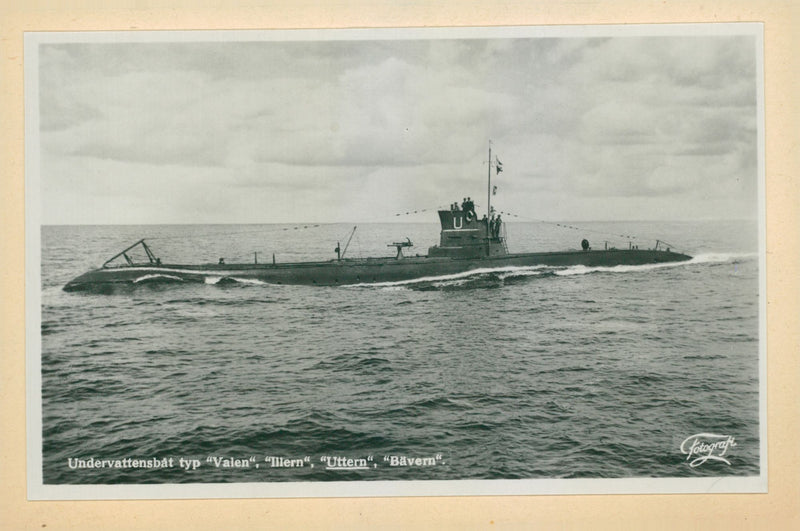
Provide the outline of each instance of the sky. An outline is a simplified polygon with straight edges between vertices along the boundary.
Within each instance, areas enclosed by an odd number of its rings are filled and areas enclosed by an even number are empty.
[[[435,221],[429,210],[472,196],[481,215],[485,212],[489,145],[504,166],[491,180],[498,188],[491,205],[526,219],[554,221],[756,219],[758,214],[758,137],[756,39],[753,35],[700,35],[575,37],[391,39],[392,33],[377,34],[374,40],[167,42],[51,42],[40,44],[38,79],[40,181],[43,224],[248,223]],[[424,209],[427,213],[397,218],[397,213]]]

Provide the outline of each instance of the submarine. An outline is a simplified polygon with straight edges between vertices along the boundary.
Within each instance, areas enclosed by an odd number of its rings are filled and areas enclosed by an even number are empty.
[[[439,210],[440,236],[438,244],[429,247],[427,255],[404,256],[403,250],[414,245],[409,239],[388,244],[396,249],[395,257],[345,258],[348,243],[342,251],[337,244],[335,259],[323,261],[276,263],[274,256],[271,263],[226,263],[221,258],[219,262],[194,265],[161,263],[143,238],[109,259],[100,267],[82,274],[65,285],[64,291],[108,291],[120,286],[156,282],[257,282],[269,284],[331,286],[395,282],[466,273],[477,270],[537,266],[567,266],[607,267],[688,261],[692,256],[673,251],[658,239],[653,249],[643,249],[630,245],[628,249],[606,248],[594,250],[586,239],[581,240],[581,249],[550,252],[508,253],[505,226],[499,215],[496,219],[491,204],[492,159],[490,146],[487,197],[487,215],[479,220],[471,200]],[[132,250],[141,246],[147,261],[133,261]],[[496,173],[503,170],[498,159],[494,166]]]
[[[393,282],[464,273],[476,270],[532,266],[569,266],[606,267],[687,261],[692,257],[661,246],[660,240],[653,249],[642,249],[632,246],[628,249],[606,248],[595,251],[584,238],[581,249],[551,252],[509,253],[503,223],[477,218],[473,210],[452,209],[438,211],[441,228],[439,243],[429,248],[425,256],[405,256],[403,250],[414,245],[409,239],[388,244],[396,249],[395,257],[347,258],[338,245],[335,250],[337,258],[326,261],[275,263],[227,263],[223,261],[196,265],[161,263],[143,238],[108,260],[100,267],[82,274],[64,285],[64,291],[101,290],[153,281],[198,282],[241,281],[254,280],[269,284],[328,286]],[[144,250],[146,261],[135,262],[130,256],[132,250],[139,247]]]

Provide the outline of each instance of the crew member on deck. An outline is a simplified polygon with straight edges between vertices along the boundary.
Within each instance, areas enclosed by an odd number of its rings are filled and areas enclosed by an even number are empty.
[[[499,238],[500,236],[502,222],[501,217],[499,214],[495,222],[495,238]]]
[[[477,219],[477,215],[475,211],[475,207],[473,202],[469,196],[464,200],[463,207],[465,214],[466,219],[469,221]]]

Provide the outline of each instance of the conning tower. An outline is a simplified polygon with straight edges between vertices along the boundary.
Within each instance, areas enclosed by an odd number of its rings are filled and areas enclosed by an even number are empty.
[[[441,225],[440,240],[439,245],[428,248],[428,255],[432,257],[479,258],[505,256],[507,252],[503,228],[502,224],[496,234],[493,233],[490,220],[486,219],[477,219],[474,210],[451,209],[451,210],[438,210]]]

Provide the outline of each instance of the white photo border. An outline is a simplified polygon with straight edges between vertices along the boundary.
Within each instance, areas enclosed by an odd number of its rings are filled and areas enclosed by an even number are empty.
[[[52,32],[25,32],[24,40],[25,162],[25,259],[27,491],[28,500],[192,499],[203,498],[279,498],[425,496],[636,494],[721,493],[767,493],[767,375],[765,155],[764,30],[762,23],[740,23],[646,24],[617,25],[343,29]],[[357,481],[339,482],[209,483],[145,485],[49,485],[43,484],[41,342],[41,197],[39,111],[39,45],[55,43],[107,43],[281,41],[411,39],[459,39],[642,36],[677,36],[681,35],[725,36],[746,35],[755,36],[757,102],[759,267],[759,475],[747,477],[576,479]]]

